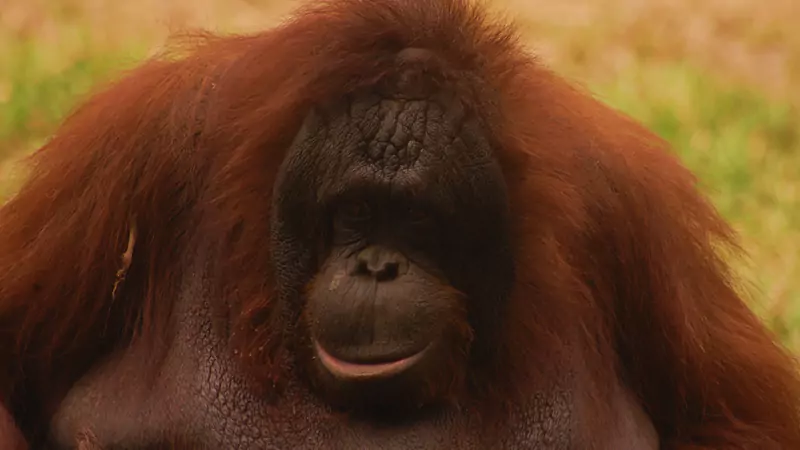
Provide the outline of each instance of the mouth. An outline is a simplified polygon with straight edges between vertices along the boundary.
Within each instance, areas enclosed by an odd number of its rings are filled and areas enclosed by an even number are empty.
[[[315,341],[315,350],[321,364],[336,378],[347,380],[366,380],[382,378],[389,378],[398,375],[415,366],[421,361],[428,350],[429,346],[410,356],[388,362],[368,363],[353,362],[342,360],[333,356],[324,349],[319,343]]]

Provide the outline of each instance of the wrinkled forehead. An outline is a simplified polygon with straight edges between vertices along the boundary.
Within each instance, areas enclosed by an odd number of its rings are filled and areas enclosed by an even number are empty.
[[[348,96],[332,106],[314,109],[306,120],[291,149],[287,165],[304,165],[295,169],[295,173],[302,176],[306,183],[315,183],[317,200],[344,195],[353,190],[392,195],[396,197],[422,196],[432,200],[437,197],[451,197],[454,190],[463,198],[482,193],[495,196],[503,178],[483,128],[453,96],[438,95],[427,98],[392,98],[373,93]]]

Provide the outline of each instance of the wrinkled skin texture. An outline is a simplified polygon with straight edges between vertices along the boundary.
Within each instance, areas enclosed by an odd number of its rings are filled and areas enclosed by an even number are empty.
[[[203,448],[290,448],[307,449],[326,448],[339,449],[360,448],[383,449],[434,448],[480,449],[487,448],[535,448],[558,449],[585,448],[592,441],[590,436],[575,436],[574,431],[581,421],[579,393],[568,393],[556,387],[546,393],[534,395],[516,411],[502,428],[490,434],[477,431],[473,418],[450,411],[439,411],[396,422],[375,424],[368,421],[349,421],[331,414],[326,406],[303,386],[289,386],[284,395],[276,404],[266,405],[263,399],[252,395],[241,377],[229,369],[235,366],[209,327],[201,273],[192,273],[178,307],[181,324],[177,326],[176,345],[172,347],[163,365],[164,369],[155,389],[141,386],[139,362],[141,358],[134,349],[87,379],[68,397],[55,421],[56,436],[66,445],[79,427],[91,426],[97,441],[112,444],[109,448],[133,448],[164,443],[167,435],[182,442],[202,443]],[[614,440],[602,442],[608,448],[631,449],[655,448],[653,430],[636,405],[619,395],[619,433]]]
[[[0,446],[78,449],[234,448],[497,449],[800,449],[800,385],[795,364],[747,307],[717,249],[735,247],[734,234],[695,187],[695,180],[654,134],[551,73],[521,49],[512,26],[488,21],[480,9],[460,0],[341,0],[303,10],[279,28],[250,36],[207,40],[179,58],[150,60],[82,105],[31,161],[32,177],[0,212],[0,361]]]
[[[383,229],[374,217],[370,222],[373,240],[390,237],[406,250],[386,257],[407,254],[449,263],[441,269],[452,276],[470,300],[499,307],[511,288],[513,268],[505,238],[505,196],[500,170],[474,123],[461,124],[463,114],[447,115],[438,103],[406,102],[401,99],[358,98],[344,111],[332,111],[329,122],[312,112],[289,151],[277,189],[274,234],[275,262],[287,292],[285,302],[315,307],[310,323],[332,322],[331,330],[320,333],[311,325],[308,330],[329,346],[346,339],[349,349],[390,354],[409,339],[423,339],[441,347],[398,376],[372,383],[357,378],[347,385],[310,360],[309,377],[320,385],[322,400],[300,383],[289,385],[281,399],[273,406],[250,394],[245,381],[229,369],[236,366],[226,351],[223,339],[213,330],[208,286],[203,287],[203,272],[189,272],[177,303],[174,342],[159,369],[157,388],[150,394],[136,379],[142,357],[134,348],[84,380],[63,402],[54,421],[56,441],[67,446],[82,428],[89,428],[98,443],[125,448],[173,441],[198,443],[211,448],[367,448],[384,449],[427,448],[435,442],[447,448],[584,448],[594,438],[573,433],[582,421],[583,393],[569,389],[569,383],[583,384],[577,377],[566,385],[553,384],[517,406],[502,427],[489,434],[474,425],[477,418],[445,407],[379,422],[382,426],[331,420],[324,403],[327,399],[344,408],[381,401],[382,408],[398,410],[409,396],[423,404],[431,398],[418,397],[418,382],[451,368],[442,364],[455,349],[435,340],[439,323],[448,323],[462,299],[436,296],[437,278],[410,261],[395,280],[367,284],[349,270],[336,282],[353,285],[344,297],[327,287],[331,279],[323,268],[320,293],[313,289],[305,296],[291,297],[295,277],[298,291],[310,280],[304,273],[310,259],[323,230],[306,228],[323,220],[314,218],[314,208],[302,202],[305,195],[322,197],[311,204],[336,205],[338,198],[376,196],[372,206],[385,205],[390,224]],[[615,409],[620,429],[608,441],[596,442],[614,448],[656,448],[656,439],[650,423],[620,385]],[[422,230],[421,219],[402,221],[404,214],[421,200],[432,202],[447,230]],[[403,129],[413,130],[424,151],[408,160],[373,151],[388,134],[398,148],[409,148]],[[347,266],[361,261],[359,257],[341,258],[341,248],[350,249],[355,229],[347,228],[344,245],[333,235],[333,249],[323,267],[342,262]],[[361,323],[350,316],[369,312],[342,310],[341,302],[357,302],[359,288],[367,289],[373,316]],[[435,169],[458,167],[458,157],[467,161],[468,169],[448,180]],[[376,324],[370,338],[381,345],[364,344],[359,326]],[[450,196],[470,192],[479,197],[461,206]],[[492,221],[464,223],[471,215],[491,217]],[[271,408],[292,413],[275,420]],[[476,313],[472,322],[490,326]],[[560,362],[567,371],[579,361]],[[478,262],[467,267],[456,267],[463,260]],[[467,237],[486,236],[469,246]],[[404,189],[414,189],[418,194],[403,197]],[[209,257],[197,257],[188,263],[200,264]],[[390,190],[392,198],[380,197],[383,188]],[[470,286],[469,278],[482,280],[479,286]],[[308,180],[318,180],[329,185],[323,188]],[[481,329],[475,329],[478,342],[484,337]],[[459,276],[458,270],[479,272]],[[362,415],[376,412],[362,407]],[[465,307],[480,311],[480,304]],[[384,313],[374,305],[387,305]],[[397,90],[419,88],[402,85]],[[472,189],[458,185],[472,182]],[[466,213],[465,218],[446,217]]]
[[[326,376],[324,367],[313,368],[311,376],[330,397],[348,406],[383,400],[393,410],[405,403],[428,403],[429,389],[440,390],[437,384],[456,384],[460,363],[445,363],[463,353],[487,351],[472,343],[493,342],[491,315],[501,315],[513,282],[513,258],[508,240],[508,211],[502,173],[475,120],[468,118],[453,99],[427,99],[432,95],[415,81],[418,68],[411,66],[396,86],[382,86],[391,96],[359,95],[323,112],[310,114],[288,154],[275,187],[276,196],[272,244],[282,300],[287,304],[303,304],[310,342],[347,361],[390,361],[414,355],[422,358],[395,380],[336,377]],[[429,57],[416,50],[414,62],[422,65]],[[380,264],[396,264],[383,275]],[[311,282],[313,287],[302,295],[295,295]],[[401,64],[409,59],[405,51],[398,56]],[[426,96],[421,100],[409,99],[411,93]],[[325,212],[332,216],[328,228]]]

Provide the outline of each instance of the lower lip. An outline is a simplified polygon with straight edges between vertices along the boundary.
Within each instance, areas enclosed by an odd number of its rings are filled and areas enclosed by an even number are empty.
[[[321,347],[319,343],[315,342],[315,347],[318,358],[324,367],[333,375],[338,378],[356,380],[365,380],[379,378],[388,378],[399,374],[407,370],[412,367],[420,361],[427,349],[427,348],[409,357],[388,363],[370,364],[360,364],[343,361],[332,356]]]

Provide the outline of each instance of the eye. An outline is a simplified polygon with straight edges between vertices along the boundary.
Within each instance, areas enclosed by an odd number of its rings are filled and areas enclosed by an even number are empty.
[[[339,206],[337,210],[337,218],[341,221],[345,223],[363,222],[369,220],[371,216],[371,212],[369,206],[366,202],[356,201],[354,202],[347,202]]]
[[[406,216],[410,222],[415,223],[424,223],[430,221],[430,216],[427,211],[421,208],[413,207],[409,207],[406,212]]]

